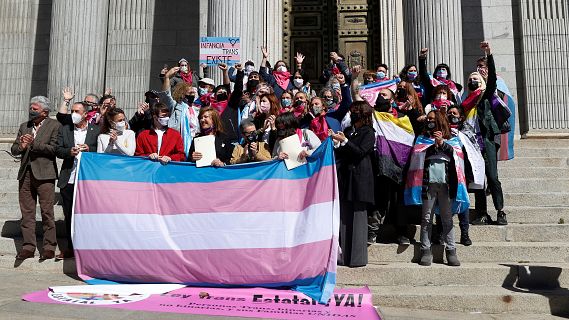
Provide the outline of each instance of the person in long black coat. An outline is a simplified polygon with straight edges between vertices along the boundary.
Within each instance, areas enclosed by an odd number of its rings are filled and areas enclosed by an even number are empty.
[[[338,169],[338,179],[340,199],[340,244],[341,252],[338,259],[338,264],[353,267],[365,266],[368,260],[367,247],[367,206],[374,203],[374,179],[372,167],[372,155],[374,151],[375,134],[372,125],[372,115],[373,109],[366,101],[355,101],[350,108],[352,126],[347,128],[344,132],[329,132],[333,139],[336,150]]]

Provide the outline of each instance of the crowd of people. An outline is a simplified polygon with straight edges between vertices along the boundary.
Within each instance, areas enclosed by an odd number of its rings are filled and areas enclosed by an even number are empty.
[[[298,53],[294,58],[294,70],[283,59],[270,64],[268,48],[262,48],[263,59],[257,71],[252,61],[230,67],[222,63],[217,67],[223,75],[223,83],[217,84],[205,75],[216,71],[202,65],[197,73],[191,69],[187,60],[181,59],[176,67],[163,69],[160,73],[162,88],[144,93],[144,100],[129,119],[110,89],[102,95],[90,94],[77,100],[71,88],[62,88],[62,101],[55,119],[50,118],[51,102],[44,96],[33,97],[29,104],[29,121],[22,123],[12,149],[13,154],[22,156],[18,178],[24,243],[16,258],[22,260],[33,257],[37,248],[35,233],[35,207],[38,200],[41,208],[44,236],[40,260],[73,258],[73,247],[70,233],[73,196],[78,157],[83,151],[146,157],[166,166],[171,161],[198,161],[204,157],[193,142],[197,137],[214,136],[215,159],[210,164],[216,167],[251,162],[284,160],[289,156],[280,149],[279,140],[296,135],[303,149],[298,158],[309,158],[325,139],[332,139],[336,160],[340,199],[340,247],[338,264],[354,267],[367,265],[367,246],[377,241],[381,224],[390,221],[396,228],[399,245],[409,245],[405,206],[421,208],[420,265],[431,265],[431,242],[445,244],[448,265],[458,266],[453,229],[453,213],[458,213],[461,234],[460,243],[467,246],[472,244],[468,234],[469,224],[492,224],[486,205],[487,190],[492,195],[499,225],[507,224],[501,187],[497,172],[498,135],[507,129],[507,120],[496,116],[492,105],[496,90],[496,70],[489,43],[482,42],[483,55],[464,88],[452,78],[450,66],[440,63],[430,75],[427,68],[428,49],[421,49],[418,65],[406,65],[398,75],[390,75],[388,65],[380,64],[375,69],[364,71],[359,65],[349,68],[343,56],[333,51],[319,79],[324,85],[318,93],[309,81],[303,68],[304,55]],[[378,154],[379,117],[410,122],[416,142],[407,162],[394,170]],[[56,238],[53,206],[55,182],[60,189],[67,232],[68,247],[55,256]],[[457,186],[466,184],[475,193],[477,218],[470,223],[468,208],[456,208]],[[417,203],[405,203],[403,194],[416,161],[422,172],[418,178],[420,199]],[[397,79],[397,89],[382,88],[375,102],[360,97],[360,75],[365,86]],[[56,158],[63,159],[61,171],[57,172]],[[433,225],[441,227],[439,233],[432,235]],[[436,211],[440,219],[432,220]]]

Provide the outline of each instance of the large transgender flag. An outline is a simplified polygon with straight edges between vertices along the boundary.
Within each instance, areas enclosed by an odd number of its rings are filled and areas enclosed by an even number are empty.
[[[165,165],[143,158],[91,153],[82,153],[76,186],[72,232],[78,273],[87,283],[96,284],[117,282],[136,283],[178,283],[199,286],[291,287],[321,302],[327,302],[335,287],[339,224],[339,204],[336,171],[332,144],[329,138],[313,154],[306,165],[288,171],[283,161],[273,161],[216,168],[212,167],[198,168],[189,163],[172,163]]]

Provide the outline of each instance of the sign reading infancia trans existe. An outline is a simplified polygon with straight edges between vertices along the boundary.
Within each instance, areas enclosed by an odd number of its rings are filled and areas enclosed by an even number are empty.
[[[200,37],[200,64],[205,64],[209,66],[215,66],[222,63],[226,64],[229,66],[233,66],[240,61],[240,37]]]

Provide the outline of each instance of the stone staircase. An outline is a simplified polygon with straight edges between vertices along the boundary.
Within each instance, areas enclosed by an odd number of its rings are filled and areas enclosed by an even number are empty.
[[[369,286],[374,294],[374,303],[382,307],[468,312],[542,314],[569,315],[569,140],[537,140],[529,139],[516,142],[516,159],[499,163],[499,174],[504,188],[508,226],[471,226],[470,234],[474,243],[471,247],[456,246],[462,267],[448,267],[443,264],[443,249],[439,246],[433,246],[435,262],[431,267],[422,267],[413,262],[419,257],[418,245],[400,246],[393,244],[374,244],[369,249],[369,266],[362,268],[340,268],[338,274],[339,287]],[[27,260],[20,264],[14,264],[14,257],[21,244],[21,234],[19,228],[18,184],[16,178],[19,164],[2,151],[0,155],[0,267],[47,272],[74,272],[74,261],[56,262],[52,260],[39,263],[36,258]],[[55,208],[59,243],[64,245],[63,234],[64,229],[62,207],[58,204]],[[410,225],[409,229],[415,240],[419,238],[417,225]],[[10,144],[0,142],[0,150],[9,150]],[[490,196],[488,209],[493,209]],[[38,206],[37,219],[41,220]],[[461,236],[457,227],[456,237]],[[38,232],[42,227],[38,221]]]
[[[340,268],[337,282],[346,287],[368,285],[374,294],[374,304],[385,307],[466,312],[569,315],[569,140],[528,140],[516,141],[516,159],[499,163],[499,174],[505,195],[505,208],[509,226],[470,226],[470,236],[474,243],[470,248],[457,244],[457,251],[462,267],[449,267],[443,264],[443,250],[441,246],[433,246],[435,262],[431,267],[421,267],[416,262],[420,254],[418,244],[399,246],[395,244],[376,244],[369,247],[369,266],[362,268]],[[419,234],[417,226],[410,226],[410,231],[418,243]],[[490,215],[495,218],[491,197],[487,197]],[[456,237],[458,242],[460,234],[455,217]]]

